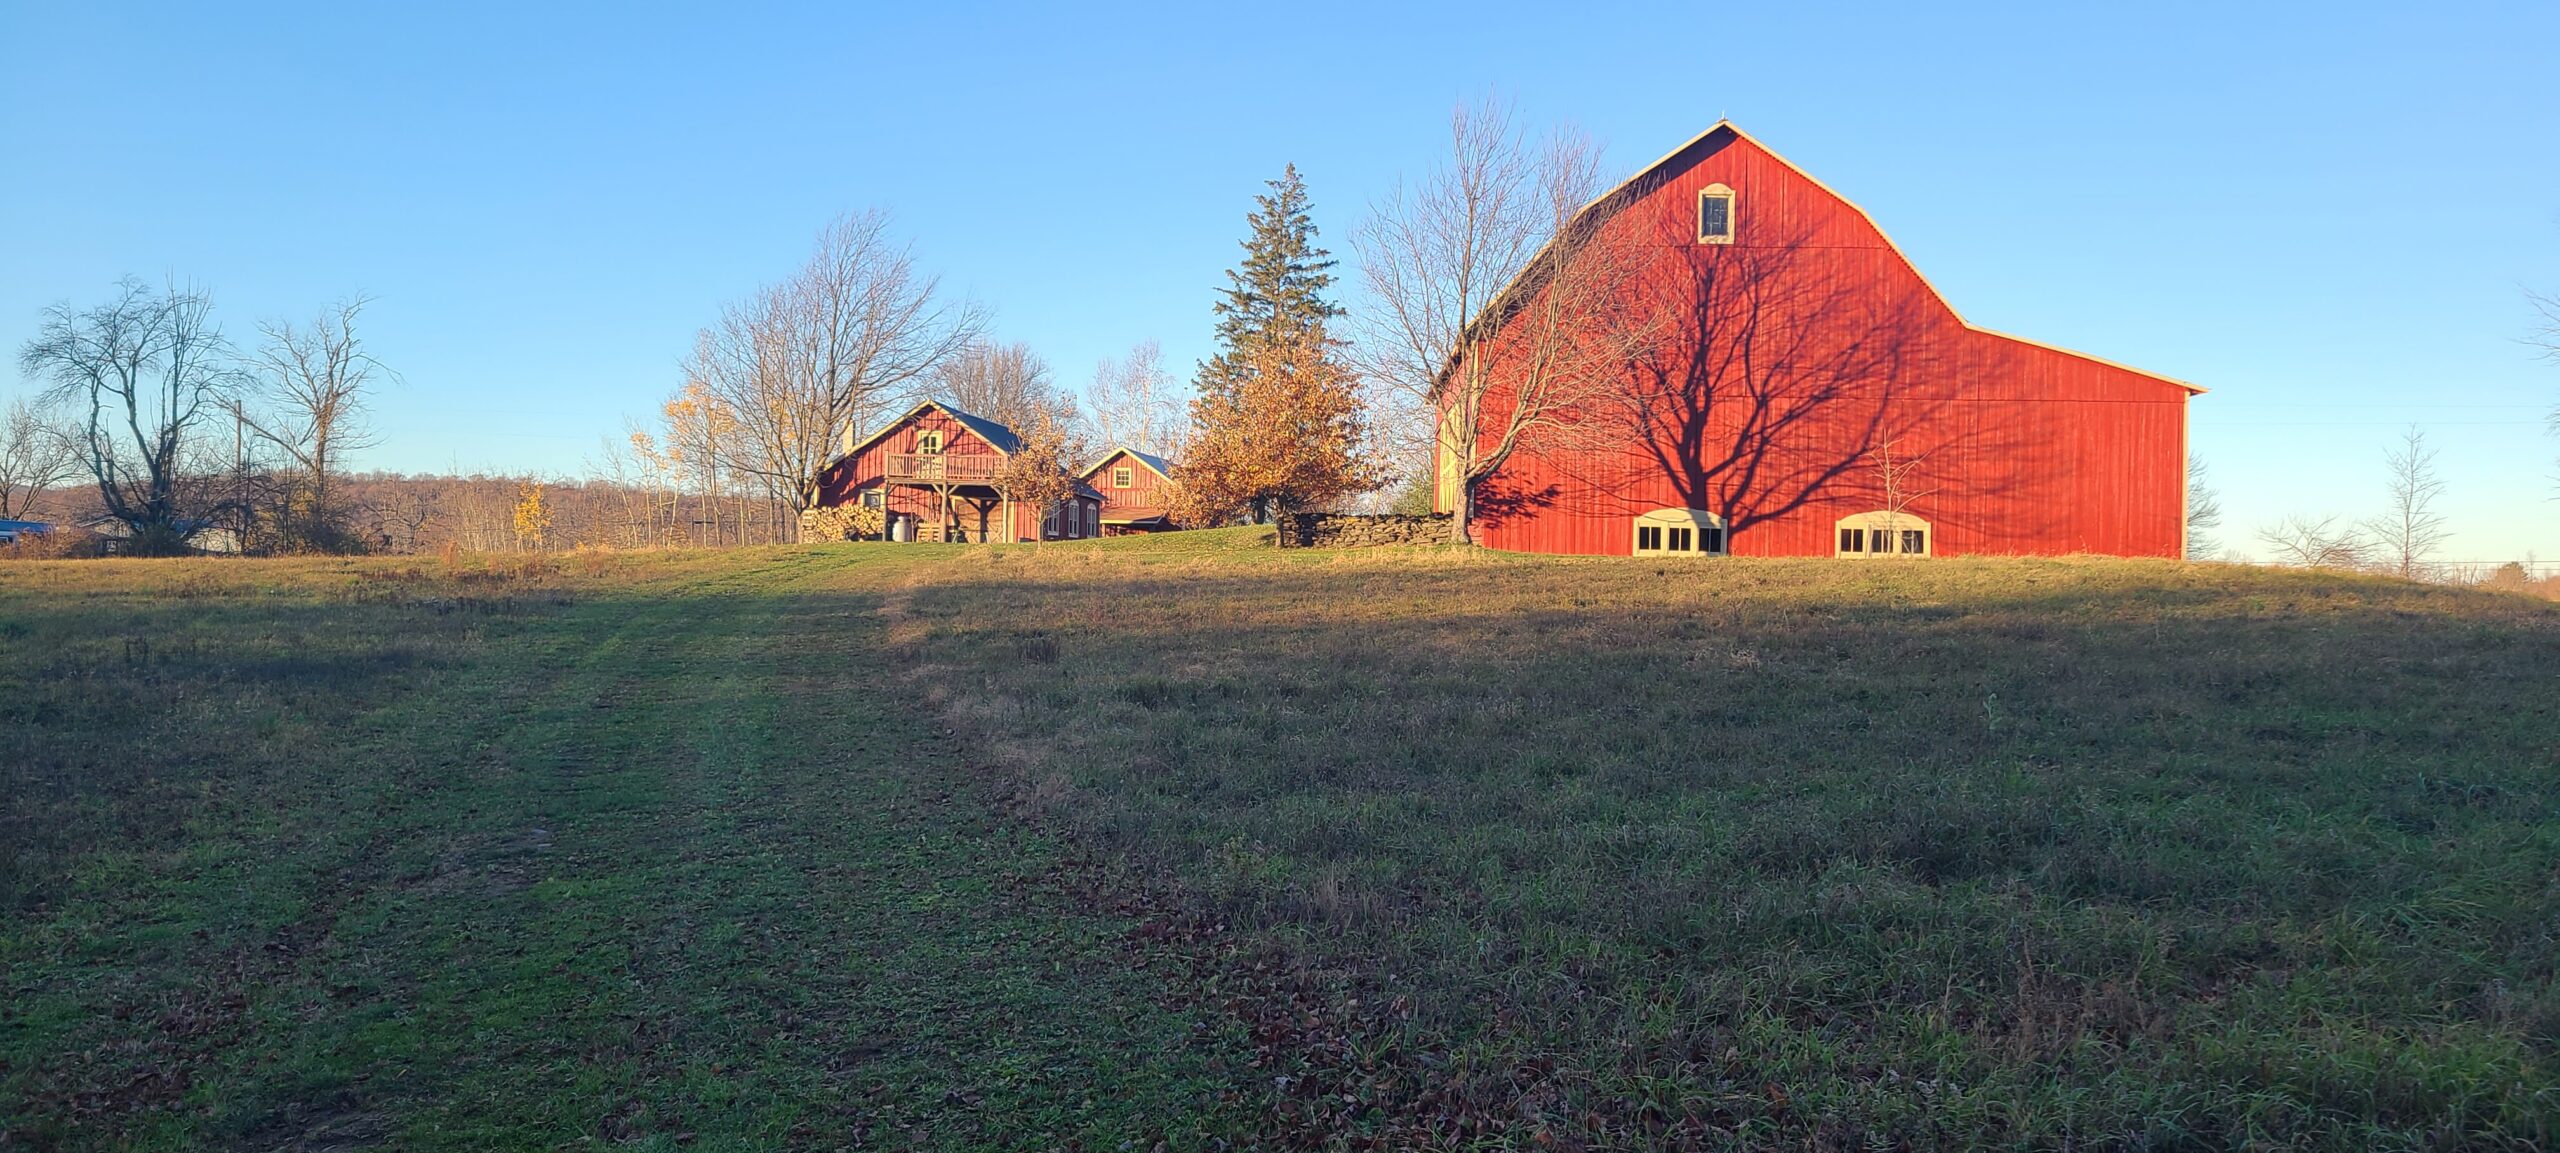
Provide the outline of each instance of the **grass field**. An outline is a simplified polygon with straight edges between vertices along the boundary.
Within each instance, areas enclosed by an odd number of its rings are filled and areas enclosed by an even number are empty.
[[[509,560],[29,563],[0,566],[0,1144],[37,1148],[1193,1148],[1211,1144],[1483,1147],[2539,1148],[2560,1130],[2560,606],[2372,579],[2134,561],[1632,562],[1419,551],[1279,552],[1228,532],[1010,549],[874,546]]]

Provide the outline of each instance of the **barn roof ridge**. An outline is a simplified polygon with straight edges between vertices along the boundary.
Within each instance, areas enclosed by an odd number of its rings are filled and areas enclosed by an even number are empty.
[[[1172,480],[1173,463],[1160,456],[1143,452],[1124,442],[1103,454],[1078,474],[1079,479],[1091,476],[1116,456],[1124,452],[1167,480]]]
[[[1715,124],[1645,166],[1577,209],[1565,227],[1583,227],[1586,216],[1603,209],[1612,216],[1651,189],[1638,186],[1720,132],[1749,144],[1853,212],[1873,229],[1888,251],[1892,252],[1961,327],[1969,331],[2081,359],[2168,383],[2196,395],[2209,391],[2202,386],[2096,355],[1977,325],[1967,318],[1925,274],[1867,209],[1743,130],[1729,118],[1720,118]],[[1505,307],[1513,293],[1539,264],[1534,255],[1530,264],[1496,295],[1479,319]]]
[[[857,455],[914,417],[928,409],[938,410],[969,428],[1002,454],[1010,456],[1020,445],[1019,437],[1007,425],[962,410],[951,404],[939,400],[927,399],[916,404],[834,457],[828,465]]]

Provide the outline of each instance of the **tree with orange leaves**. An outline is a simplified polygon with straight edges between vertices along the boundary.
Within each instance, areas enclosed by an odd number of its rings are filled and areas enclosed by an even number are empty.
[[[1356,375],[1340,363],[1321,326],[1278,334],[1242,348],[1227,390],[1204,390],[1192,403],[1193,432],[1177,472],[1180,489],[1174,512],[1181,523],[1206,526],[1246,519],[1267,524],[1288,513],[1330,504],[1378,487],[1383,473],[1370,455],[1369,432]]]

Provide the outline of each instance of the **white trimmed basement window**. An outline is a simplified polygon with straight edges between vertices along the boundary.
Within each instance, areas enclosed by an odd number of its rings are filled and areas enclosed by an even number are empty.
[[[1703,244],[1731,244],[1735,233],[1736,192],[1727,185],[1718,182],[1701,190],[1699,194],[1697,240]]]
[[[1932,556],[1934,551],[1934,528],[1925,520],[1906,512],[1875,511],[1843,517],[1837,523],[1837,557],[1868,558],[1890,556]]]
[[[1727,545],[1725,520],[1718,515],[1703,510],[1665,508],[1645,513],[1634,518],[1632,550],[1635,556],[1724,555]]]

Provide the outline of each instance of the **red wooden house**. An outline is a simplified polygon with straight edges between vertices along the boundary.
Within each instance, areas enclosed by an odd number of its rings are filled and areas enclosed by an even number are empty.
[[[1955,312],[1862,210],[1726,122],[1719,124],[1581,210],[1567,236],[1621,254],[1616,306],[1595,323],[1623,326],[1631,356],[1576,396],[1560,435],[1530,438],[1477,487],[1474,539],[1499,549],[1575,554],[1899,556],[2086,553],[2178,557],[2183,555],[2187,401],[2200,387],[1972,325]],[[1541,286],[1526,275],[1476,323],[1502,325],[1486,363],[1527,340]],[[1499,368],[1478,425],[1488,443],[1507,418]],[[1442,442],[1438,504],[1452,508],[1457,465]]]
[[[1078,478],[1103,496],[1101,522],[1104,536],[1163,531],[1177,527],[1171,519],[1170,504],[1177,483],[1173,478],[1173,465],[1162,457],[1121,446],[1086,468]]]
[[[1042,508],[1011,500],[996,486],[1003,462],[1022,446],[1018,436],[1004,424],[930,400],[920,404],[847,449],[821,473],[818,505],[826,508],[855,504],[884,511],[887,539],[902,541],[1012,542],[1086,538],[1099,535],[1102,495],[1077,482],[1070,497]]]

